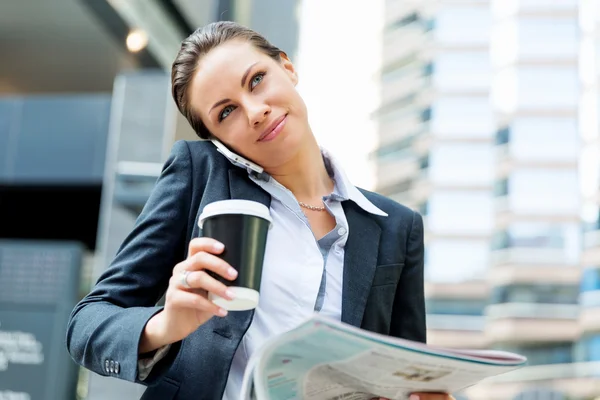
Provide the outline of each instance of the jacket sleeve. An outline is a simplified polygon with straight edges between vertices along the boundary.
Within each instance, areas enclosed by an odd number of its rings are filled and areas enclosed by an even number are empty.
[[[405,263],[396,292],[390,330],[390,335],[420,342],[426,342],[426,316],[424,294],[424,236],[423,219],[419,213],[413,211],[413,218],[407,236]]]
[[[181,342],[172,345],[168,355],[157,365],[143,382],[138,379],[138,348],[142,332],[148,320],[163,308],[156,305],[166,290],[175,265],[185,258],[186,250],[186,233],[188,229],[192,194],[192,162],[189,148],[186,142],[180,141],[175,143],[151,194],[137,220],[133,229],[123,242],[111,264],[100,277],[91,292],[78,303],[72,312],[67,326],[66,339],[67,350],[76,363],[98,374],[150,385],[156,382],[171,366],[179,350]]]

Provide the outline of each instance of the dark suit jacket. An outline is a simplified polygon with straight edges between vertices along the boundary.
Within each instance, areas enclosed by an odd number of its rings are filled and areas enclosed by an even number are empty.
[[[166,357],[155,366],[146,380],[140,382],[138,378],[138,344],[146,322],[161,309],[157,304],[167,289],[173,266],[186,258],[189,240],[202,235],[197,225],[198,216],[205,205],[214,201],[231,198],[255,200],[269,206],[271,197],[250,179],[246,171],[233,165],[217,151],[209,141],[180,141],[175,144],[158,181],[133,229],[124,242],[110,266],[101,276],[92,291],[75,306],[67,328],[66,344],[69,352],[77,363],[96,373],[149,385],[141,399],[164,400],[177,399],[214,400],[222,397],[232,358],[253,317],[253,312],[233,312],[224,318],[214,317],[182,341],[174,344]],[[423,284],[423,221],[419,214],[385,197],[366,191],[361,191],[369,200],[390,215],[385,217],[369,214],[350,201],[343,203],[350,230],[345,250],[343,281],[342,321],[372,331],[418,341],[425,342],[425,318]]]

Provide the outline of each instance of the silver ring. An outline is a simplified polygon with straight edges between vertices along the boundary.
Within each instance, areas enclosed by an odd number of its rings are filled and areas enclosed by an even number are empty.
[[[187,276],[189,275],[190,271],[186,270],[181,271],[180,280],[181,285],[188,289],[191,288],[191,287],[187,281]]]

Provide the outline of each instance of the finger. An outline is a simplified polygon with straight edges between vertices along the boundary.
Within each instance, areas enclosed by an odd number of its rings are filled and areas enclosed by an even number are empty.
[[[412,393],[409,398],[409,400],[452,400],[454,399],[451,395],[443,393],[435,393],[423,392],[421,393]]]
[[[187,276],[185,280],[190,287],[185,286],[183,279],[176,279],[176,284],[181,290],[199,289],[216,294],[221,297],[231,300],[236,296],[228,287],[211,276],[204,271],[191,271]]]
[[[204,252],[200,252],[189,258],[184,263],[184,268],[189,271],[209,270],[217,274],[226,279],[231,280],[235,279],[237,276],[237,271],[222,259],[212,254]]]
[[[221,308],[209,300],[204,296],[200,294],[183,290],[172,290],[167,293],[166,301],[174,308],[184,308],[193,309],[218,316],[223,316],[227,315],[227,311]]]
[[[224,249],[224,245],[220,242],[212,238],[204,237],[198,237],[200,238],[195,238],[190,241],[188,251],[188,258],[202,251],[207,252],[214,254],[220,254]]]

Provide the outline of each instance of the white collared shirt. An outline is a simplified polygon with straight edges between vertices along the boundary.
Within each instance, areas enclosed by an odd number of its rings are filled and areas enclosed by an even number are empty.
[[[372,204],[348,179],[333,157],[326,151],[322,150],[327,169],[335,184],[333,193],[323,198],[325,207],[335,217],[336,227],[318,241],[311,230],[309,222],[292,193],[268,175],[249,173],[252,180],[271,195],[270,213],[274,223],[268,234],[260,291],[260,299],[251,324],[234,355],[223,398],[225,400],[239,400],[243,377],[249,358],[270,338],[294,328],[311,316],[315,311],[337,320],[341,320],[344,255],[344,249],[348,236],[349,228],[341,201],[351,200],[366,211],[378,215],[388,215]]]

